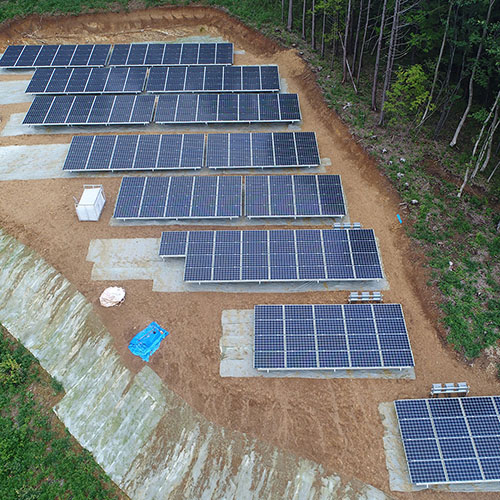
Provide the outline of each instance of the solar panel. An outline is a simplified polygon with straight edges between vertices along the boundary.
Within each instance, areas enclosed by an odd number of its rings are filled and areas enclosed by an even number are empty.
[[[187,256],[212,255],[211,265],[206,269],[200,270],[187,259],[185,269],[184,280],[192,282],[230,282],[249,281],[253,282],[276,281],[334,281],[383,279],[383,275],[377,249],[373,230],[359,229],[335,229],[329,230],[216,231],[190,231],[187,248]],[[353,247],[356,241],[362,241],[373,250],[364,249],[362,253]],[[191,243],[202,238],[209,240],[212,246],[200,247]],[[238,193],[229,186],[225,194],[236,202]],[[354,331],[357,325],[348,323],[347,327]],[[163,258],[169,256],[160,254]],[[359,236],[365,239],[358,240]]]
[[[94,96],[82,95],[72,96],[68,95],[56,96],[50,96],[44,95],[36,96],[24,119],[22,124],[44,125],[48,124],[55,125],[84,125],[107,124],[146,124],[151,122],[156,97],[149,95],[108,95]]]
[[[309,175],[305,176],[291,175],[279,175],[275,176],[251,176],[245,178],[245,215],[250,218],[259,217],[343,217],[346,213],[344,198],[340,177],[336,175]]]
[[[448,483],[470,483],[494,481],[500,481],[500,397],[470,397],[464,398],[401,400],[394,401],[407,462],[411,483],[426,485]]]
[[[216,218],[235,218],[241,216],[242,187],[242,178],[238,176],[225,177],[217,176],[212,177],[202,176],[180,177],[123,177],[115,208],[114,217],[121,219],[193,219]]]
[[[0,60],[0,67],[9,68],[63,67],[92,66],[105,66],[107,61],[111,46],[107,44],[99,45],[25,45],[9,46]]]
[[[298,99],[297,94],[169,94],[159,96],[155,118],[155,122],[164,124],[173,123],[200,123],[233,122],[238,123],[245,122],[291,122],[300,121],[301,117],[298,105]],[[285,109],[283,113],[279,110]]]
[[[316,137],[314,132],[287,132],[283,133],[243,133],[221,134],[209,134],[207,141],[207,166],[214,169],[221,168],[236,168],[311,167],[320,165],[320,160]]]
[[[153,43],[145,44],[137,43],[135,44],[120,44],[114,45],[108,64],[112,66],[170,66],[181,65],[185,66],[196,65],[231,65],[233,61],[233,44],[231,43]]]
[[[397,327],[392,333],[383,334],[377,329],[381,314],[387,322],[404,323],[403,311],[400,304],[356,304],[341,305],[323,304],[321,305],[257,305],[254,309],[254,367],[259,370],[364,369],[401,369],[415,366],[406,328],[401,333]],[[356,320],[355,327],[350,326]]]
[[[107,137],[111,141],[110,148],[112,154],[106,162],[101,161],[99,170],[107,171],[124,170],[159,170],[182,169],[199,169],[203,166],[205,138],[203,134],[168,134],[163,135],[135,135],[77,136],[73,138],[64,163],[63,170],[70,171],[83,171],[89,169],[88,162],[89,155],[93,153],[94,146],[100,141],[100,137]]]
[[[25,93],[40,94],[87,94],[110,93],[141,93],[144,88],[146,78],[147,68],[143,67],[134,67],[130,68],[75,68],[71,69],[49,68],[40,68],[36,70],[27,88]]]
[[[147,92],[163,93],[190,92],[279,92],[280,88],[278,66],[214,66],[188,66],[174,67],[159,66],[151,68],[146,88]]]

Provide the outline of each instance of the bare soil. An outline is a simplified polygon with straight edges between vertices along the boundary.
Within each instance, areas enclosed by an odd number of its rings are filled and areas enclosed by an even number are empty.
[[[16,43],[126,42],[152,40],[171,40],[180,36],[207,34],[225,37],[246,54],[235,54],[235,64],[278,64],[291,92],[299,93],[303,119],[302,130],[316,131],[322,157],[329,157],[333,163],[327,172],[341,175],[351,220],[375,229],[390,289],[384,292],[385,302],[397,302],[403,305],[416,365],[416,381],[344,379],[324,380],[298,379],[224,379],[219,376],[221,317],[223,309],[248,309],[259,303],[345,303],[347,292],[321,292],[288,294],[152,293],[150,281],[120,282],[127,290],[126,302],[119,308],[106,310],[98,306],[98,297],[105,287],[116,283],[91,281],[91,263],[85,261],[90,240],[97,238],[160,237],[159,226],[111,227],[109,223],[120,182],[118,177],[99,177],[91,180],[103,184],[108,201],[99,223],[77,223],[72,196],[78,196],[89,178],[0,182],[0,226],[35,250],[75,285],[91,302],[114,338],[116,347],[128,368],[137,372],[144,364],[127,350],[128,342],[138,329],[155,319],[172,333],[151,360],[150,365],[171,388],[210,420],[229,429],[241,431],[323,464],[327,471],[340,474],[347,478],[354,476],[400,498],[446,498],[447,494],[427,491],[404,495],[390,492],[383,445],[383,428],[378,411],[379,403],[401,398],[426,397],[433,382],[468,381],[474,395],[498,394],[500,384],[495,375],[477,367],[466,366],[443,341],[439,331],[435,297],[426,284],[428,280],[421,258],[395,217],[401,200],[374,163],[353,138],[338,117],[326,106],[313,74],[295,50],[286,50],[221,11],[207,8],[176,7],[79,16],[32,17],[5,25],[0,36],[0,46]],[[69,135],[28,135],[15,137],[0,137],[0,145],[66,143],[72,139]],[[1,128],[11,113],[28,110],[28,104],[0,106]],[[495,498],[498,494],[476,494],[474,498]]]

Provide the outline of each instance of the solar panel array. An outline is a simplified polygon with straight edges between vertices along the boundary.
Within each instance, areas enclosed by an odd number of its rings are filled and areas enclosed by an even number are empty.
[[[111,45],[107,44],[99,45],[85,44],[87,45],[20,45],[8,46],[0,61],[0,67],[11,68],[57,67],[100,66],[106,65]]]
[[[251,168],[320,166],[320,159],[315,132],[276,132],[274,133],[248,133],[214,134],[208,135],[207,146],[207,158],[206,163],[209,168]]]
[[[108,93],[139,93],[143,91],[147,72],[147,68],[143,67],[127,68],[40,68],[36,70],[26,90],[27,93],[40,94],[85,94]]]
[[[160,66],[151,68],[147,82],[146,91],[159,93],[166,92],[257,92],[265,91],[279,92],[280,88],[278,66],[227,66],[215,65],[213,66],[193,66],[187,67],[183,66],[173,67]]]
[[[180,177],[123,177],[115,208],[114,217],[122,219],[178,219],[201,218],[232,218],[241,216],[242,180],[241,176],[220,176],[214,177],[202,176]]]
[[[62,168],[67,171],[98,170],[135,170],[197,169],[207,166],[211,168],[251,168],[303,166],[317,166],[320,162],[316,138],[314,132],[288,132],[284,133],[251,133],[207,134],[207,154],[205,159],[205,135],[201,134],[127,135],[121,136],[74,136]]]
[[[259,370],[338,369],[401,369],[415,366],[401,306],[400,304],[377,304],[341,305],[323,304],[321,305],[256,305],[254,311],[254,367]]]
[[[383,275],[374,234],[372,229],[336,229],[334,230],[266,230],[163,232],[160,247],[159,255],[163,257],[186,256],[184,282],[231,282],[300,281],[326,281],[365,280],[382,279]]]
[[[245,215],[250,218],[261,217],[310,217],[333,216],[340,217],[346,214],[344,199],[340,176],[336,175],[282,175],[268,176],[260,175],[256,176],[246,177],[245,184]]]
[[[22,124],[41,125],[67,125],[144,124],[151,123],[155,101],[155,96],[149,95],[100,95],[96,96],[88,95],[73,95],[53,96],[42,95],[35,98],[24,119]]]
[[[417,484],[463,483],[472,482],[500,481],[500,395],[491,397],[469,397],[465,398],[400,400],[394,402],[407,461],[411,482]]]
[[[108,64],[111,66],[151,66],[166,65],[170,66],[175,65],[214,65],[212,64],[231,65],[233,62],[233,43],[149,43],[147,44],[136,43],[132,44],[115,44]]]
[[[160,124],[177,123],[257,122],[290,122],[299,121],[301,118],[297,94],[214,94],[164,94],[159,96],[155,118],[155,122]]]
[[[151,135],[115,135],[93,136],[77,136],[73,138],[62,170],[78,172],[80,171],[153,170],[199,169],[203,167],[205,138],[204,134],[179,134]]]

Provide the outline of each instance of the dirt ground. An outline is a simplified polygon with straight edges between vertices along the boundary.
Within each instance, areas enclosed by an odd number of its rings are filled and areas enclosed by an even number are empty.
[[[75,285],[95,306],[97,312],[115,339],[115,345],[127,366],[137,372],[144,364],[127,350],[127,344],[136,331],[154,319],[172,332],[149,364],[175,392],[214,423],[251,435],[323,464],[326,470],[348,478],[354,476],[400,498],[445,498],[450,494],[431,492],[406,494],[390,492],[383,445],[383,428],[378,411],[379,403],[401,398],[426,397],[432,382],[468,381],[474,395],[499,394],[499,380],[479,366],[466,366],[441,339],[434,297],[426,285],[427,277],[419,256],[396,218],[400,200],[390,184],[336,116],[325,105],[312,73],[295,50],[285,50],[221,12],[205,8],[178,7],[72,17],[32,18],[6,25],[0,35],[0,47],[15,43],[123,42],[172,39],[181,36],[208,34],[225,37],[246,53],[235,55],[235,64],[277,63],[290,91],[299,93],[303,119],[302,130],[316,131],[322,157],[330,157],[332,164],[327,173],[341,174],[351,220],[375,229],[390,290],[384,292],[385,302],[397,302],[403,305],[416,365],[416,381],[345,379],[224,379],[219,376],[221,314],[224,309],[248,309],[259,303],[344,303],[348,292],[323,292],[284,294],[172,293],[153,293],[148,281],[119,282],[127,291],[127,300],[119,309],[106,310],[98,306],[98,296],[105,287],[114,283],[90,281],[91,264],[85,261],[90,240],[96,238],[159,237],[161,228],[157,226],[111,227],[109,223],[120,182],[118,177],[81,178],[6,182],[0,182],[0,226],[36,251]],[[85,182],[103,183],[108,202],[99,223],[77,223],[72,196],[78,196]],[[62,134],[0,137],[0,145],[70,143],[71,135]],[[0,106],[1,128],[11,113],[28,111],[28,104]],[[474,498],[498,498],[498,494],[476,494]],[[164,132],[177,132],[176,128],[166,128]],[[7,75],[0,79],[11,79],[16,77]]]

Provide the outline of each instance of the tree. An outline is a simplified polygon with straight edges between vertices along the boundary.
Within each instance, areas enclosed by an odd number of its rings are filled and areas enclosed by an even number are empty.
[[[476,72],[483,47],[483,43],[486,37],[489,22],[492,8],[496,0],[489,0],[489,4],[486,19],[483,25],[483,29],[481,39],[479,43],[477,52],[476,57],[474,61],[469,82],[468,92],[469,94],[468,100],[466,108],[458,125],[456,129],[453,137],[450,143],[451,147],[455,146],[458,139],[458,137],[470,111],[472,105],[474,77]]]
[[[293,22],[293,0],[289,0],[288,21],[287,19],[287,30],[290,31],[292,30]]]

